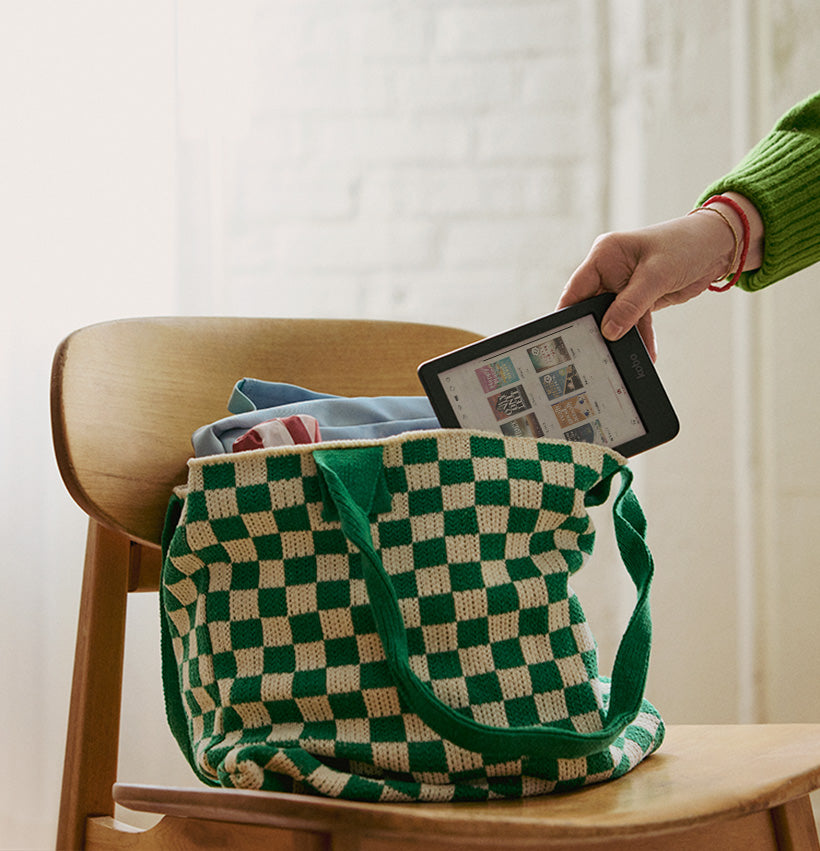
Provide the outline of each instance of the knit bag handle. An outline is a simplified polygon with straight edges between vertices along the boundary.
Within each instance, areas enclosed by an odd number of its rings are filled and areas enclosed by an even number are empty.
[[[610,704],[600,731],[580,732],[552,726],[496,727],[475,721],[440,700],[429,685],[418,678],[410,666],[407,639],[396,592],[376,550],[371,536],[369,514],[376,512],[385,492],[382,447],[362,446],[339,449],[316,450],[312,453],[323,482],[327,518],[339,519],[343,533],[362,555],[362,567],[371,609],[395,685],[411,710],[443,739],[494,760],[507,761],[525,758],[576,758],[600,751],[616,739],[641,710],[649,661],[651,638],[649,592],[653,571],[652,558],[645,541],[646,520],[631,487],[632,473],[628,467],[620,466],[621,488],[613,503],[614,530],[621,557],[637,590],[637,601],[618,648],[611,678]],[[588,494],[587,505],[599,504],[607,498],[612,474]]]

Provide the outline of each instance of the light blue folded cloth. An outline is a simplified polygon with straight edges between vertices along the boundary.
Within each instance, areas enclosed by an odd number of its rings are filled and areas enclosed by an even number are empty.
[[[197,457],[231,452],[233,442],[251,428],[267,420],[301,414],[313,416],[318,422],[323,441],[380,438],[412,430],[432,429],[441,427],[426,396],[344,397],[321,393],[290,384],[271,382],[250,378],[243,378],[235,385],[228,404],[228,409],[232,415],[200,428],[192,436],[194,451]]]

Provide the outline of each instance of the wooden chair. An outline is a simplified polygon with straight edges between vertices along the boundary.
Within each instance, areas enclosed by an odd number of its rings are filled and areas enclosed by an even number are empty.
[[[808,793],[820,785],[820,726],[700,726],[671,728],[662,750],[621,780],[569,794],[516,801],[475,804],[369,804],[296,795],[196,788],[175,789],[117,784],[117,761],[127,592],[157,589],[160,564],[158,543],[170,488],[184,481],[193,430],[226,414],[225,401],[234,382],[244,376],[284,381],[344,395],[419,394],[415,366],[424,359],[474,340],[467,331],[408,323],[329,320],[209,318],[125,319],[81,329],[68,337],[56,351],[52,379],[53,436],[59,467],[70,494],[90,517],[57,840],[58,848],[231,848],[353,851],[496,848],[719,849],[819,849]],[[164,814],[156,826],[139,831],[114,819],[114,801],[129,809]]]

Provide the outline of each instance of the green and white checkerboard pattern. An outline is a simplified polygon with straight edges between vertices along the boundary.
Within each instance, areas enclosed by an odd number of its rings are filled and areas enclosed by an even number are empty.
[[[361,552],[349,543],[337,520],[325,519],[327,495],[313,452],[324,445],[249,452],[192,460],[178,523],[169,527],[162,585],[165,690],[170,725],[198,775],[206,782],[234,787],[306,791],[355,799],[445,801],[542,794],[621,776],[660,744],[664,729],[657,711],[645,700],[636,718],[610,743],[587,755],[577,757],[494,759],[482,753],[480,736],[469,749],[442,738],[409,707],[390,670],[369,599]],[[338,443],[335,448],[380,447],[388,503],[377,507],[369,525],[373,543],[391,583],[404,624],[410,669],[437,697],[468,719],[497,728],[546,726],[583,734],[601,730],[608,709],[609,681],[598,676],[595,643],[568,579],[591,551],[595,534],[586,508],[590,491],[605,489],[624,463],[621,456],[596,446],[448,430],[412,433],[374,443]]]

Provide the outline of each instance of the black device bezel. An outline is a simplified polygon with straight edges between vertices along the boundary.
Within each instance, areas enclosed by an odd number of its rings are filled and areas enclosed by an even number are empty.
[[[440,381],[441,373],[474,360],[488,357],[495,352],[502,352],[528,340],[589,315],[594,316],[599,329],[604,313],[615,298],[611,293],[605,293],[481,340],[424,362],[418,368],[418,376],[442,427],[461,428],[460,424]],[[645,434],[614,447],[621,454],[631,457],[673,439],[679,432],[679,421],[650,356],[637,329],[633,328],[618,341],[613,342],[603,338],[645,429]]]

